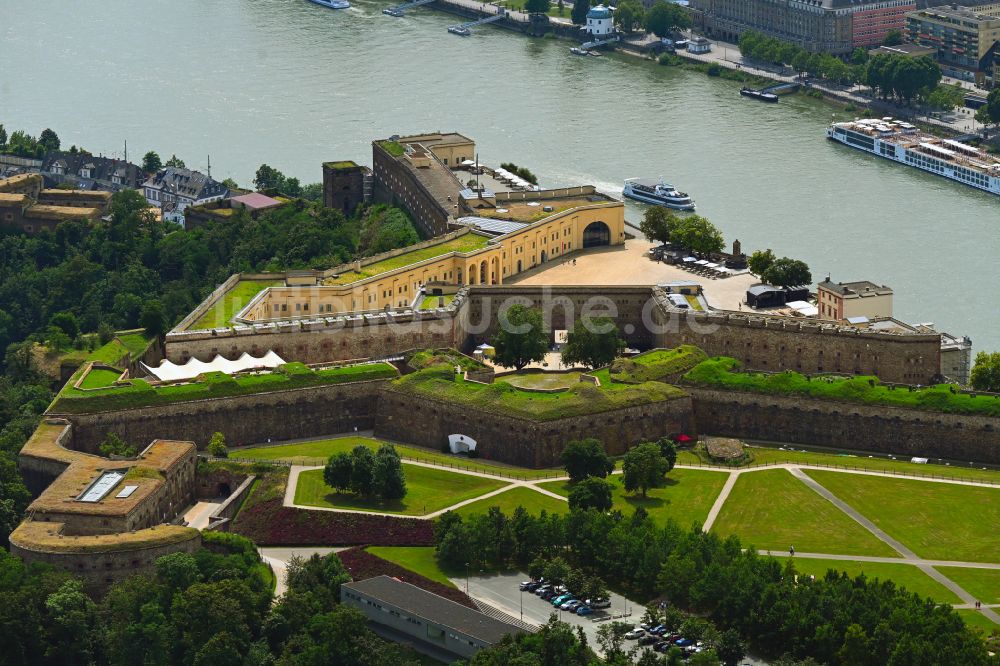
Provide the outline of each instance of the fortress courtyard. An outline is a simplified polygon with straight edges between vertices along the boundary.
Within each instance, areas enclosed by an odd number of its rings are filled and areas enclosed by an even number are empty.
[[[652,260],[647,252],[658,244],[639,238],[626,241],[624,245],[588,249],[556,261],[549,261],[541,266],[504,281],[508,284],[534,285],[651,285],[679,281],[693,281],[702,285],[705,296],[710,306],[717,309],[738,310],[740,304],[744,302],[746,290],[759,280],[747,273],[716,280],[696,275],[679,267]]]

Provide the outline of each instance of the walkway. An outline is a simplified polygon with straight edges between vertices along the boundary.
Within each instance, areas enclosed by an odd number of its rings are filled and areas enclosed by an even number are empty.
[[[709,531],[718,517],[740,475],[773,469],[785,469],[808,487],[832,504],[900,554],[900,558],[833,554],[829,553],[796,553],[795,558],[841,560],[913,565],[953,592],[962,602],[953,606],[960,609],[974,609],[975,597],[934,567],[960,567],[1000,571],[1000,563],[971,562],[924,559],[880,528],[852,507],[805,473],[809,469],[826,470],[833,469],[841,473],[894,478],[904,478],[931,483],[945,483],[997,489],[997,485],[981,481],[926,478],[873,470],[853,470],[820,465],[784,463],[736,470],[727,467],[677,464],[677,469],[696,469],[728,473],[728,477],[703,524],[703,531]],[[568,501],[566,497],[539,486],[543,483],[568,480],[567,476],[529,480],[504,479],[509,482],[500,488],[423,515],[413,516],[397,513],[310,506],[295,503],[295,491],[300,473],[307,470],[323,469],[318,466],[292,465],[290,471],[284,501],[285,506],[308,510],[348,513],[362,513],[393,517],[405,517],[421,520],[431,520],[443,514],[517,488],[529,489],[561,501]],[[506,478],[499,475],[480,471],[456,469],[445,465],[420,461],[406,460],[406,464],[490,479]],[[978,611],[1000,626],[1000,615],[993,608],[1000,608],[1000,604],[984,605]],[[782,552],[762,550],[761,555],[786,555]],[[622,470],[616,470],[611,474],[621,474]]]

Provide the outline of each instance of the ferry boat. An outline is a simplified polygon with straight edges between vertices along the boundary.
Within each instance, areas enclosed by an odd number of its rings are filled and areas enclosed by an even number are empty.
[[[775,103],[779,101],[778,95],[753,89],[748,87],[742,87],[739,93],[743,96],[762,101],[771,103]]]
[[[588,50],[577,47],[571,47],[570,52],[575,55],[584,56],[591,54]]]
[[[662,206],[673,209],[687,211],[695,211],[695,204],[689,195],[679,191],[673,186],[665,182],[662,177],[657,181],[646,179],[632,178],[624,180],[623,196],[643,202]]]
[[[469,28],[459,25],[455,25],[447,28],[448,32],[454,34],[461,36],[471,36],[472,32]]]
[[[308,0],[313,3],[331,9],[347,9],[351,7],[350,3],[346,0]]]
[[[853,121],[833,123],[828,127],[827,137],[844,145],[947,178],[996,195],[1000,195],[1000,158],[965,143],[950,139],[944,139],[921,132],[912,124],[887,117],[880,119],[858,119]]]

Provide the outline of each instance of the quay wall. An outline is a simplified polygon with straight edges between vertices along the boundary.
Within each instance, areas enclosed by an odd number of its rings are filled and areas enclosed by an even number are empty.
[[[540,422],[496,413],[396,390],[389,386],[380,396],[375,428],[375,436],[440,450],[452,434],[461,434],[476,441],[478,457],[524,467],[538,468],[558,465],[563,448],[568,442],[593,437],[601,440],[610,455],[620,455],[636,444],[681,432],[694,434],[696,430],[690,398],[686,397],[592,414]]]
[[[904,408],[833,401],[794,396],[777,396],[683,386],[692,395],[694,415],[702,434],[819,446],[908,456],[942,458],[1000,465],[1000,418],[913,410]]]
[[[263,441],[267,439],[280,440],[303,438],[373,428],[377,396],[388,380],[366,381],[222,398],[207,399],[111,412],[64,415],[73,425],[73,449],[93,453],[109,432],[113,432],[129,443],[145,442],[157,438],[191,441],[203,449],[215,431],[222,432],[230,446]]]

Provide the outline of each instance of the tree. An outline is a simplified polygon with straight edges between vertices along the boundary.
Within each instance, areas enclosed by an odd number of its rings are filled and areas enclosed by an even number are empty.
[[[404,473],[401,464],[400,457],[392,444],[382,444],[378,450],[375,457],[374,479],[377,493],[382,499],[395,500],[402,499],[406,494],[407,490]]]
[[[562,363],[568,367],[580,363],[592,369],[607,366],[619,355],[626,345],[625,341],[620,337],[617,327],[611,319],[606,317],[596,317],[588,319],[581,319],[567,335],[567,341],[561,352]]]
[[[126,443],[121,437],[114,433],[108,433],[105,439],[98,447],[101,454],[107,457],[116,456],[127,458],[131,458],[136,456],[138,452],[137,447]]]
[[[548,349],[549,341],[548,334],[544,327],[541,312],[521,304],[515,304],[499,314],[500,326],[491,343],[496,349],[495,360],[499,365],[520,370],[532,362],[542,362]]]
[[[53,663],[76,664],[90,663],[93,647],[96,637],[92,629],[96,618],[96,607],[92,600],[84,593],[82,583],[79,579],[72,579],[63,583],[61,587],[46,598],[45,607],[48,615],[45,656]]]
[[[207,447],[209,454],[215,457],[222,458],[228,457],[228,451],[223,433],[219,432],[214,432]]]
[[[547,14],[550,8],[550,0],[525,0],[524,9],[528,14]]]
[[[933,108],[945,111],[949,111],[964,104],[965,92],[963,88],[957,84],[952,85],[940,85],[935,88],[927,95],[926,100],[927,105]]]
[[[152,336],[160,336],[166,333],[168,328],[166,316],[163,305],[158,299],[149,300],[144,306],[140,318],[140,324],[147,333]]]
[[[543,570],[543,576],[547,582],[554,584],[564,584],[569,575],[571,567],[568,564],[562,557],[556,556],[547,561]]]
[[[645,498],[648,489],[658,487],[663,483],[667,470],[667,463],[664,459],[657,444],[649,443],[644,443],[633,448],[625,454],[623,462],[623,484],[626,491],[631,492],[638,490]]]
[[[165,166],[169,167],[178,168],[186,168],[185,162],[179,158],[175,155],[172,155],[171,158],[166,161]]]
[[[979,352],[976,357],[970,376],[970,384],[974,389],[993,392],[1000,392],[1000,352],[986,353],[988,352]]]
[[[352,456],[348,453],[339,453],[331,456],[324,468],[324,483],[340,492],[345,492],[350,490],[351,486],[351,477],[353,465]]]
[[[696,253],[705,255],[721,251],[724,247],[724,239],[722,234],[709,220],[697,215],[691,215],[681,220],[672,237],[672,242],[687,248]]]
[[[615,24],[624,32],[629,33],[638,27],[643,26],[644,16],[644,10],[641,4],[633,0],[622,0],[616,7],[614,15]]]
[[[163,168],[162,162],[160,156],[155,151],[149,151],[143,156],[141,170],[149,175],[157,172]]]
[[[52,316],[49,322],[51,326],[55,326],[61,330],[71,339],[76,338],[80,333],[79,325],[75,316],[72,312],[61,312]]]
[[[781,287],[785,287],[809,285],[812,283],[812,276],[807,264],[801,261],[783,257],[773,261],[766,271],[759,276],[765,283]]]
[[[46,152],[59,150],[60,146],[60,140],[57,134],[51,129],[47,128],[39,134],[38,143]]]
[[[571,483],[576,483],[590,477],[606,477],[614,470],[614,463],[607,455],[601,442],[593,437],[579,441],[572,441],[567,444],[562,453],[561,459]]]
[[[681,222],[680,218],[672,211],[661,206],[654,206],[646,209],[639,228],[647,239],[664,244],[669,243]]]
[[[985,125],[994,124],[1000,124],[1000,87],[996,87],[991,91],[987,97],[987,104],[977,110],[975,118],[979,122]]]
[[[590,0],[575,0],[571,12],[571,20],[573,24],[581,25],[586,22],[586,16],[590,9]]]
[[[689,11],[685,8],[672,2],[664,0],[657,0],[646,13],[645,22],[646,29],[661,38],[668,37],[674,30],[691,28],[692,22]]]
[[[594,477],[588,477],[572,485],[568,498],[568,502],[571,510],[579,510],[594,509],[600,511],[609,511],[612,506],[612,486],[606,479]]]
[[[601,624],[596,633],[597,641],[601,648],[605,656],[606,661],[611,664],[623,663],[627,663],[624,648],[625,634],[631,630],[631,625],[621,621],[609,621]]]
[[[0,148],[5,148],[7,141],[7,133],[3,125],[4,124],[0,124]]]
[[[772,250],[768,249],[763,251],[759,250],[752,253],[748,260],[748,267],[751,273],[760,277],[769,269],[774,262],[776,258]]]
[[[658,440],[657,444],[660,448],[660,452],[667,464],[666,473],[669,473],[675,466],[677,458],[677,449],[675,443],[669,438],[665,437]]]
[[[900,29],[891,29],[886,34],[882,41],[882,45],[887,46],[893,46],[903,44],[903,35]]]
[[[735,666],[742,660],[746,653],[746,647],[738,631],[732,628],[729,628],[722,632],[719,637],[714,646],[716,652],[719,658],[725,666]],[[849,660],[842,663],[864,663],[860,661],[853,661]]]
[[[222,181],[222,185],[224,185],[227,189],[232,190],[236,190],[241,189],[238,184],[233,178],[228,177]]]

